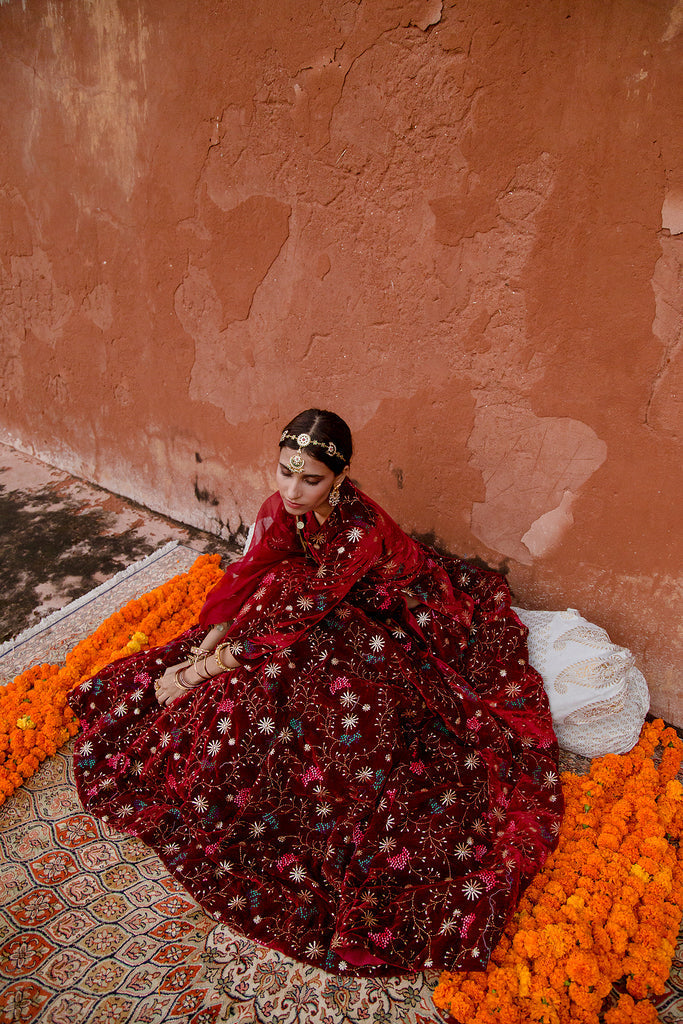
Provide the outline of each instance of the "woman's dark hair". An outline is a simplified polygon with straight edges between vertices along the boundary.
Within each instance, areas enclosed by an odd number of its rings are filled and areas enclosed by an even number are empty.
[[[292,435],[280,441],[280,448],[285,447],[297,449],[296,437],[303,433],[308,434],[312,440],[326,444],[333,444],[337,454],[330,455],[328,451],[318,445],[312,445],[309,451],[310,455],[337,473],[350,462],[353,451],[351,431],[345,421],[335,413],[318,409],[308,409],[295,417],[284,429],[283,434]]]

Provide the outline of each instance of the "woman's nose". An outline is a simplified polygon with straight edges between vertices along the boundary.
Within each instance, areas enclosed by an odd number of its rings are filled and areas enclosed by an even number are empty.
[[[302,490],[301,481],[298,477],[294,476],[287,481],[287,487],[286,491],[288,499],[294,502],[301,496]]]

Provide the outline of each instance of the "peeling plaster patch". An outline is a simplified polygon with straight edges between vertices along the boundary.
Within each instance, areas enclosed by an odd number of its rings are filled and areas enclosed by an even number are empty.
[[[462,353],[460,365],[453,366],[455,372],[470,371],[482,385],[497,390],[503,385],[517,392],[528,389],[542,380],[543,359],[529,359],[529,351],[513,339],[526,336],[528,319],[527,298],[523,285],[528,263],[538,243],[538,220],[553,193],[556,177],[555,159],[544,150],[531,162],[517,165],[514,175],[504,187],[494,193],[470,174],[462,191],[429,198],[435,242],[435,271],[441,286],[441,317],[448,316],[452,336],[463,338],[462,347],[449,345],[453,353]]]
[[[412,23],[425,32],[431,26],[435,25],[441,20],[443,7],[442,0],[431,0],[427,4],[426,2],[424,12],[414,19]]]
[[[504,405],[478,408],[475,417],[475,424],[468,442],[472,462],[481,472],[486,489],[485,501],[472,505],[471,531],[490,548],[525,564],[553,548],[573,523],[571,504],[579,489],[606,459],[607,446],[587,424],[568,418],[537,417],[528,409]]]
[[[556,508],[540,516],[521,539],[533,557],[538,558],[550,552],[559,542],[564,534],[574,523],[574,519],[571,509],[575,496],[571,491],[566,490],[560,503]]]
[[[679,191],[670,191],[666,196],[663,203],[662,212],[662,227],[669,230],[672,235],[683,234],[683,192]]]
[[[331,127],[336,108],[342,98],[351,70],[362,58],[370,53],[382,37],[402,26],[415,26],[425,32],[441,20],[443,8],[442,0],[405,0],[401,5],[386,5],[358,4],[358,15],[352,28],[347,29],[343,41],[332,54],[323,52],[310,64],[300,70],[292,84],[294,99],[292,114],[298,129],[314,152],[321,152],[330,142]],[[378,134],[390,136],[378,123],[376,127]]]
[[[663,255],[657,261],[651,283],[655,298],[656,312],[652,327],[653,335],[662,342],[663,349],[661,361],[651,385],[645,416],[645,423],[654,430],[681,441],[683,374],[681,322],[683,318],[683,239],[676,237],[659,237]]]
[[[456,246],[460,244],[467,233],[467,237],[471,239],[478,233],[483,234],[493,230],[497,226],[498,210],[493,204],[483,204],[480,196],[446,195],[429,200],[429,205],[435,218],[434,235],[437,242],[443,245]]]
[[[22,340],[16,335],[6,333],[2,340],[2,345],[0,349],[0,403],[11,407],[11,403],[22,403],[24,398],[24,369],[22,359]],[[0,318],[0,327],[2,327],[2,318]]]
[[[316,269],[316,276],[322,281],[329,272],[331,268],[331,262],[328,253],[322,253],[318,259]]]
[[[263,282],[289,236],[290,206],[266,195],[254,195],[230,209],[223,209],[202,195],[200,199],[198,222],[186,225],[198,233],[192,241],[194,263],[207,271],[222,308],[221,328],[226,328],[232,321],[248,319],[256,290]]]
[[[683,0],[677,0],[670,13],[669,19],[669,23],[665,32],[662,37],[662,42],[671,42],[679,32],[683,26]]]
[[[184,330],[195,340],[217,341],[221,331],[222,309],[221,303],[207,271],[190,265],[186,274],[175,292],[174,301],[175,312]]]
[[[86,295],[81,307],[84,314],[98,327],[103,331],[111,328],[113,321],[113,292],[111,286],[104,284],[98,284]]]
[[[204,236],[195,243],[196,252],[174,296],[174,308],[182,327],[195,343],[195,359],[192,369],[189,392],[193,400],[210,402],[222,410],[230,422],[242,422],[264,400],[259,391],[269,372],[276,372],[277,352],[261,339],[258,326],[251,330],[252,305],[259,289],[263,287],[289,236],[290,207],[266,196],[253,196],[226,212],[211,203],[203,203],[200,221]]]
[[[36,247],[31,255],[13,255],[9,261],[10,268],[8,273],[0,262],[0,325],[3,335],[16,338],[23,344],[26,337],[26,332],[30,330],[42,341],[53,346],[61,338],[63,329],[74,309],[74,302],[71,296],[62,290],[55,282],[52,265],[46,253]]]

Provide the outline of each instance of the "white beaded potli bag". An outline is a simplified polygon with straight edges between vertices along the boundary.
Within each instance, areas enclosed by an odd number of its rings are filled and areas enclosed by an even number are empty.
[[[637,669],[631,652],[612,643],[606,631],[582,618],[576,610],[556,611],[532,611],[515,608],[516,613],[529,630],[528,643],[530,664],[541,674],[548,697],[555,731],[561,748],[590,758],[610,753],[620,754],[629,751],[638,740],[649,706],[649,694],[647,684],[641,672]]]

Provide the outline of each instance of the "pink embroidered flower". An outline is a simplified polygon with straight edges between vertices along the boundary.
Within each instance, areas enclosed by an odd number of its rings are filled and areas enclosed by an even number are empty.
[[[251,792],[251,787],[241,789],[237,794],[235,798],[235,802],[241,809],[248,802],[249,796]]]
[[[405,869],[410,859],[408,851],[404,846],[400,853],[394,856],[388,858],[388,862],[391,867],[395,869]]]
[[[468,719],[466,723],[468,728],[474,732],[478,732],[481,727],[481,722],[475,717],[473,716]]]
[[[410,764],[410,771],[419,776],[423,774],[425,767],[424,763],[420,760],[416,760]]]
[[[382,933],[374,933],[372,932],[368,933],[370,939],[382,948],[386,948],[393,937],[393,932],[386,927]]]
[[[475,915],[473,913],[469,913],[463,918],[460,929],[460,934],[463,939],[465,938],[471,926],[475,919]]]
[[[217,707],[217,711],[226,711],[229,713],[233,713],[235,704],[233,700],[225,699],[219,703]]]
[[[342,687],[346,686],[348,682],[348,678],[344,676],[339,676],[334,679],[330,684],[330,690],[333,694]]]
[[[310,781],[322,781],[323,776],[320,770],[317,766],[312,766],[306,770],[302,777],[302,781],[303,785],[307,785]]]
[[[283,870],[297,859],[296,855],[290,853],[285,855],[279,859],[276,863],[277,869],[281,871]]]
[[[495,885],[496,881],[496,876],[492,871],[488,870],[483,870],[478,873],[478,877],[482,879],[485,884],[487,892]]]

